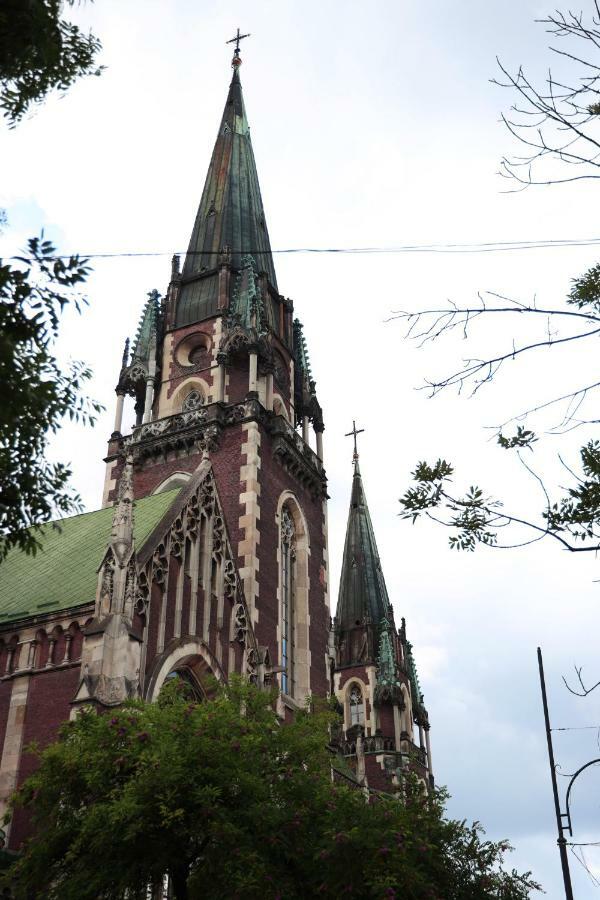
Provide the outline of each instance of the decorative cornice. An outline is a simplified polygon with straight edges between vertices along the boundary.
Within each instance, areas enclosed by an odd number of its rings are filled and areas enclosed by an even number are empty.
[[[251,398],[236,404],[213,403],[198,409],[169,416],[136,427],[131,435],[123,440],[122,446],[133,454],[134,464],[139,464],[149,458],[166,457],[171,452],[189,451],[196,446],[198,452],[206,451],[218,452],[223,429],[256,420],[264,428],[273,440],[273,454],[292,476],[310,491],[313,496],[326,497],[327,482],[323,463],[283,416],[278,416],[266,410],[257,398]]]

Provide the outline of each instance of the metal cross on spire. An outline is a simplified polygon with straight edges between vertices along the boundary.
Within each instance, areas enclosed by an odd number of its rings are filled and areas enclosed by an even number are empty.
[[[226,44],[235,43],[234,55],[237,56],[240,52],[240,41],[250,36],[250,33],[245,34],[241,34],[238,26],[237,30],[237,34],[231,39],[226,42]]]
[[[357,439],[357,435],[364,432],[365,428],[357,429],[356,426],[355,420],[353,420],[353,429],[348,433],[344,436],[353,436],[354,441],[354,445],[353,462],[359,461],[358,460]]]

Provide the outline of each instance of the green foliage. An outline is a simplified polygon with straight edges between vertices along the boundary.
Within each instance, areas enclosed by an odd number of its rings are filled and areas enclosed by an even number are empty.
[[[441,509],[451,513],[450,519],[442,523],[457,530],[458,534],[450,536],[449,541],[451,549],[473,551],[478,543],[494,545],[497,539],[496,533],[487,527],[496,519],[493,509],[497,504],[485,497],[480,489],[473,486],[461,498],[454,498],[448,494],[443,483],[448,481],[453,473],[452,465],[440,459],[432,466],[420,461],[412,475],[417,484],[406,491],[400,502],[403,509],[402,518],[411,519],[413,523],[424,514],[436,521],[441,521],[430,511]]]
[[[567,496],[562,498],[558,503],[554,503],[545,514],[549,529],[554,532],[567,532],[576,540],[583,541],[592,539],[596,541],[600,540],[600,440],[590,440],[580,451],[584,478],[579,478],[576,487],[568,489]]]
[[[590,308],[596,312],[600,312],[600,264],[597,264],[584,273],[584,275],[572,280],[572,288],[568,296],[567,301],[569,304],[577,306],[579,309]]]
[[[102,43],[92,34],[85,34],[75,25],[61,18],[64,4],[61,0],[4,0],[0,7],[0,107],[12,128],[21,120],[33,104],[42,101],[52,89],[67,90],[80,76],[90,74],[99,75],[102,70],[94,62]],[[71,6],[75,0],[67,0]]]
[[[17,268],[0,260],[0,382],[3,388],[3,401],[0,407],[0,562],[13,545],[31,554],[40,546],[34,527],[48,521],[54,514],[65,515],[80,510],[80,498],[67,487],[71,471],[65,464],[48,462],[45,458],[49,433],[56,432],[64,416],[90,424],[102,407],[82,395],[81,389],[92,373],[80,362],[73,362],[64,372],[52,352],[52,345],[57,335],[62,310],[71,302],[79,310],[82,302],[75,289],[84,282],[89,271],[85,261],[75,256],[66,261],[55,258],[55,248],[42,237],[28,241],[29,259],[17,259],[23,267]]]
[[[434,465],[430,466],[424,462],[419,462],[412,476],[417,483],[417,487],[408,489],[401,502],[405,508],[406,514],[402,518],[412,518],[413,524],[422,512],[439,506],[443,493],[443,482],[453,474],[453,469],[445,460],[439,459]]]
[[[21,896],[66,900],[146,898],[148,884],[159,885],[165,873],[170,875],[176,900],[235,898],[298,900],[306,897],[423,900],[524,900],[536,886],[528,876],[502,870],[502,859],[509,845],[482,840],[480,828],[443,818],[444,792],[427,795],[408,777],[404,785],[404,804],[392,797],[374,797],[330,779],[332,757],[326,747],[333,714],[315,702],[283,727],[273,711],[274,697],[239,679],[227,686],[219,689],[211,702],[193,703],[172,683],[158,704],[134,702],[100,715],[90,709],[62,728],[59,741],[40,753],[40,766],[13,798],[12,807],[31,811],[37,831],[6,878]]]
[[[524,426],[518,426],[516,434],[508,438],[504,437],[500,431],[497,436],[497,442],[503,449],[526,448],[532,449],[532,444],[538,440],[534,432],[525,428]]]

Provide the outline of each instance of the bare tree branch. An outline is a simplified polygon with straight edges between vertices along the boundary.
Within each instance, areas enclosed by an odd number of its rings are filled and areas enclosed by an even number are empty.
[[[575,67],[580,72],[571,85],[563,79],[557,79],[549,69],[542,87],[534,85],[520,66],[514,74],[497,58],[497,63],[502,75],[501,79],[492,79],[493,83],[510,91],[517,97],[508,114],[501,114],[502,121],[511,135],[529,150],[526,156],[503,157],[500,166],[500,174],[518,184],[517,191],[533,185],[555,184],[600,178],[600,138],[595,127],[600,93],[600,19],[592,14],[590,23],[586,22],[582,13],[557,12],[545,19],[539,20],[556,39],[577,42],[578,48],[549,46],[554,57]],[[583,167],[586,171],[570,176],[555,176],[553,169],[543,176],[546,163],[558,162]],[[586,43],[590,55],[584,55],[580,50],[582,40]]]
[[[569,691],[576,696],[585,697],[593,691],[600,685],[600,681],[588,688],[584,685],[583,680],[581,675],[583,667],[574,666],[581,691],[576,690],[571,687],[564,676],[562,676],[562,680]]]

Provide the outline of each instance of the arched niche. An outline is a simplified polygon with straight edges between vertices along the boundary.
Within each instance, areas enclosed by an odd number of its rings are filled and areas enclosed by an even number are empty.
[[[191,478],[191,474],[187,472],[179,471],[171,474],[156,487],[152,493],[157,494],[177,488],[182,487],[189,482]]]
[[[346,729],[359,725],[366,728],[366,708],[367,686],[359,679],[354,677],[345,685],[344,698],[344,724]]]
[[[185,671],[186,679],[192,679],[200,694],[207,699],[214,695],[215,689],[214,680],[224,684],[226,680],[222,668],[206,644],[201,639],[194,636],[185,636],[170,643],[165,650],[155,661],[144,692],[145,698],[151,702],[155,702],[166,679],[173,673],[179,670]]]
[[[169,410],[164,414],[174,414],[182,411],[187,398],[192,394],[198,394],[198,408],[209,402],[210,389],[208,383],[203,379],[196,376],[191,376],[183,381],[177,388],[169,401]]]

